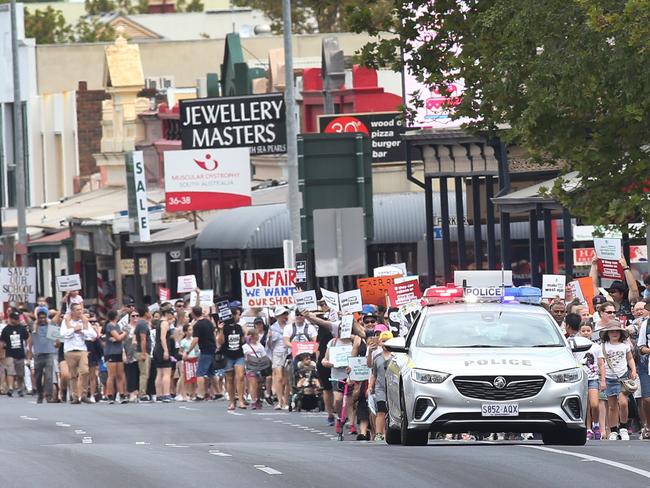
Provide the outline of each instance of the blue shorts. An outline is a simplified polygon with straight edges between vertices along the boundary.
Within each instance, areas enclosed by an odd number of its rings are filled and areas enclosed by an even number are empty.
[[[621,392],[621,381],[617,378],[612,379],[610,378],[606,378],[606,388],[605,393],[607,397],[611,397],[618,396]],[[627,374],[626,374],[623,379],[627,379]]]
[[[214,358],[214,354],[199,354],[196,377],[215,377]]]
[[[226,364],[223,371],[228,372],[233,371],[235,366],[240,366],[243,368],[245,365],[245,359],[242,355],[242,357],[236,358],[226,358]]]
[[[588,380],[588,390],[593,389],[599,390],[599,380],[597,379],[595,380]]]
[[[650,398],[650,376],[647,372],[639,372],[638,375],[640,381],[642,398]]]

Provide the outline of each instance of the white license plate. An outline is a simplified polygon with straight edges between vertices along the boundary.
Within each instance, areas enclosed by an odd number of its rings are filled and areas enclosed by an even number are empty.
[[[481,413],[483,417],[507,416],[512,417],[519,416],[519,404],[495,404],[482,404],[481,409]]]

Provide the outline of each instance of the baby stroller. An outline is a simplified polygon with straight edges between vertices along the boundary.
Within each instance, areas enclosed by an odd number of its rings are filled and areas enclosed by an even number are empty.
[[[298,356],[292,380],[292,395],[289,409],[299,411],[311,411],[316,409],[320,412],[324,411],[324,404],[322,396],[322,389],[318,378],[314,354],[306,353]]]

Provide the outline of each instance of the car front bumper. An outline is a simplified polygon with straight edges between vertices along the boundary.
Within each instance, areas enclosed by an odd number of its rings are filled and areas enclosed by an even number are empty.
[[[423,384],[410,380],[404,382],[404,394],[409,428],[428,430],[438,432],[544,432],[556,430],[559,428],[584,429],[587,403],[587,390],[586,379],[572,384],[559,384],[546,377],[546,381],[540,392],[531,397],[522,399],[497,401],[465,397],[458,391],[451,377],[441,384]],[[482,417],[481,406],[487,403],[517,403],[519,407],[519,415],[515,417]],[[580,404],[575,408],[577,400]]]

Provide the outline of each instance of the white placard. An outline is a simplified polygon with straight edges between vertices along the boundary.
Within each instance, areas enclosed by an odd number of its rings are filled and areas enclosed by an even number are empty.
[[[322,297],[325,302],[330,309],[336,311],[340,311],[339,300],[339,295],[335,292],[330,291],[323,288],[321,288]]]
[[[72,274],[74,275],[57,276],[56,281],[58,290],[62,292],[77,291],[81,290],[81,283],[79,274]]]
[[[330,362],[332,363],[335,368],[347,367],[352,354],[352,350],[353,346],[350,344],[344,344],[336,346],[330,348],[329,353]]]
[[[178,276],[177,287],[177,293],[184,293],[193,292],[197,288],[197,284],[195,275],[186,275],[182,276]]]
[[[349,360],[348,365],[351,371],[349,376],[350,380],[355,381],[365,381],[369,380],[370,374],[370,369],[367,365],[367,361],[366,357],[350,357]]]
[[[201,290],[198,292],[199,306],[209,306],[213,305],[213,301],[214,295],[213,289],[209,289],[205,290]],[[192,296],[192,303],[196,303],[197,295],[195,291]]]
[[[361,312],[363,307],[361,293],[360,289],[355,289],[339,294],[340,309],[344,313],[348,313]]]
[[[308,291],[300,292],[296,292],[294,295],[294,299],[297,309],[301,311],[314,311],[318,310],[316,293],[313,289]]]
[[[396,264],[392,264],[376,268],[373,271],[373,277],[393,276],[398,275],[403,276],[407,275],[406,263],[398,263]]]
[[[291,306],[295,303],[293,296],[296,291],[296,287],[295,283],[296,273],[295,269],[289,268],[275,268],[277,269],[241,270],[241,288],[242,304],[244,308],[270,308],[278,306]]]
[[[36,267],[29,267],[27,268],[0,268],[0,301],[13,303],[24,302],[34,303],[36,300]]]
[[[554,299],[556,298],[565,299],[566,275],[556,275],[545,274],[543,277],[542,294],[542,298]]]
[[[354,317],[351,315],[344,315],[341,320],[339,332],[339,337],[342,339],[347,339],[351,337],[354,320]]]
[[[622,257],[621,249],[621,239],[605,238],[594,238],[594,246],[596,251],[596,255],[599,259],[617,261]]]
[[[56,341],[57,340],[61,337],[60,332],[60,326],[52,324],[49,324],[47,327],[46,338],[52,341]]]

